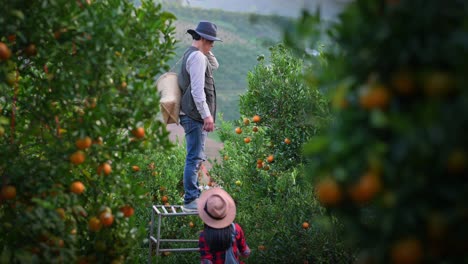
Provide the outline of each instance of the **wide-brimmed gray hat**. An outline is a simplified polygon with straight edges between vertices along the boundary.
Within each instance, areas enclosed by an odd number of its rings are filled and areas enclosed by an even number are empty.
[[[193,35],[194,32],[198,34],[205,39],[213,41],[222,41],[221,39],[217,38],[217,26],[213,23],[206,21],[201,21],[195,30],[191,29],[187,30],[189,34]]]

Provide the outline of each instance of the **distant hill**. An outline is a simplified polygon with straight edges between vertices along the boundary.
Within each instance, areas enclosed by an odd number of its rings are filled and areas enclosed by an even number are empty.
[[[325,20],[329,20],[333,19],[345,3],[349,2],[351,0],[238,0],[234,1],[210,0],[158,0],[163,2],[170,3],[178,2],[186,6],[208,9],[214,9],[226,11],[267,15],[277,15],[297,18],[301,13],[303,9],[314,12],[316,9],[320,9],[323,17]]]
[[[172,60],[167,63],[172,68],[180,58],[185,50],[191,43],[191,36],[185,32],[189,29],[194,29],[200,20],[209,20],[218,25],[219,36],[224,42],[216,42],[213,51],[217,58],[220,64],[220,68],[215,72],[215,78],[217,91],[218,105],[219,112],[222,112],[225,120],[233,120],[240,117],[238,104],[239,100],[239,95],[245,92],[247,88],[247,74],[254,68],[257,63],[257,55],[264,55],[268,59],[269,52],[268,48],[273,45],[279,43],[282,39],[283,29],[292,23],[292,19],[286,17],[255,15],[244,13],[229,12],[220,10],[210,10],[183,6],[172,4],[164,4],[163,9],[176,15],[177,19],[175,23],[176,31],[175,37],[179,42],[175,51],[177,53]]]

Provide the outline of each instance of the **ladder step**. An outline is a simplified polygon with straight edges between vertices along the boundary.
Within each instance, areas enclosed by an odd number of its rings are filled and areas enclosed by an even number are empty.
[[[193,239],[159,239],[159,240],[151,236],[151,240],[156,243],[159,241],[160,242],[177,242],[194,243],[198,243],[199,240]]]
[[[170,249],[159,249],[159,252],[184,252],[195,251],[199,251],[199,248],[184,248],[176,249],[178,248],[174,248]]]

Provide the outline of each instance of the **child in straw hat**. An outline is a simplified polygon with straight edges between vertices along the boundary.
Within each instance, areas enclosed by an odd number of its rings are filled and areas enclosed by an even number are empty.
[[[204,191],[200,197],[198,203],[198,209],[199,215],[205,224],[205,226],[199,237],[199,244],[201,260],[201,264],[223,264],[225,259],[225,251],[232,245],[235,257],[239,261],[239,256],[248,257],[250,254],[250,249],[246,243],[244,232],[239,224],[234,223],[234,231],[232,224],[236,214],[236,206],[233,199],[227,192],[222,189],[217,187]],[[233,244],[232,233],[235,232],[235,242]]]

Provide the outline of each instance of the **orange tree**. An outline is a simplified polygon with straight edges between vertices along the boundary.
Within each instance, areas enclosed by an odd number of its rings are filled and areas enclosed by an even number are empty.
[[[264,129],[267,137],[274,146],[274,152],[270,153],[276,157],[277,161],[283,169],[292,168],[302,161],[301,148],[303,143],[319,130],[328,119],[328,109],[324,98],[317,89],[312,89],[303,84],[302,72],[305,67],[301,59],[297,59],[281,44],[270,48],[271,54],[269,62],[262,56],[258,57],[259,64],[247,75],[249,88],[246,93],[240,96],[240,112],[242,116],[252,118],[252,123]],[[313,119],[309,119],[309,115],[314,115]]]
[[[332,44],[325,51],[329,63],[322,75],[311,72],[309,76],[325,87],[330,87],[331,100],[335,109],[333,121],[323,134],[314,138],[306,147],[307,157],[311,160],[309,174],[315,183],[317,199],[344,223],[347,237],[362,250],[360,257],[363,263],[453,263],[466,262],[468,228],[464,224],[467,220],[467,143],[463,128],[467,126],[468,98],[466,73],[468,69],[468,31],[466,26],[468,7],[467,1],[384,1],[358,0],[349,4],[329,31]],[[299,39],[311,40],[300,32],[301,28],[311,27],[315,19],[306,14],[296,32],[289,35],[291,42],[306,44]]]
[[[237,213],[236,220],[245,230],[247,241],[253,252],[248,261],[252,263],[313,263],[350,262],[353,255],[336,234],[341,224],[335,221],[332,225],[322,220],[325,212],[318,202],[314,199],[311,184],[305,179],[301,154],[301,146],[317,133],[322,123],[309,122],[306,116],[313,115],[319,120],[326,120],[328,108],[322,95],[316,90],[310,90],[304,85],[301,74],[305,67],[300,59],[293,56],[290,50],[281,45],[271,47],[271,55],[269,61],[261,58],[248,77],[249,88],[241,97],[240,111],[243,117],[235,122],[220,122],[219,136],[225,144],[221,153],[222,161],[214,165],[211,174],[213,180],[227,190],[233,197],[237,205]]]
[[[174,15],[164,12],[150,1],[142,1],[138,8],[130,2],[113,0],[103,1],[15,1],[1,0],[2,14],[0,18],[0,150],[0,175],[1,179],[0,212],[0,247],[2,261],[14,263],[46,262],[51,263],[71,262],[77,259],[82,262],[123,261],[128,258],[129,249],[147,233],[135,227],[133,214],[137,205],[142,202],[144,191],[141,186],[131,186],[131,164],[125,158],[129,152],[139,152],[147,148],[162,149],[170,146],[167,136],[155,118],[159,108],[152,77],[159,73],[171,56],[175,42],[172,36]]]

